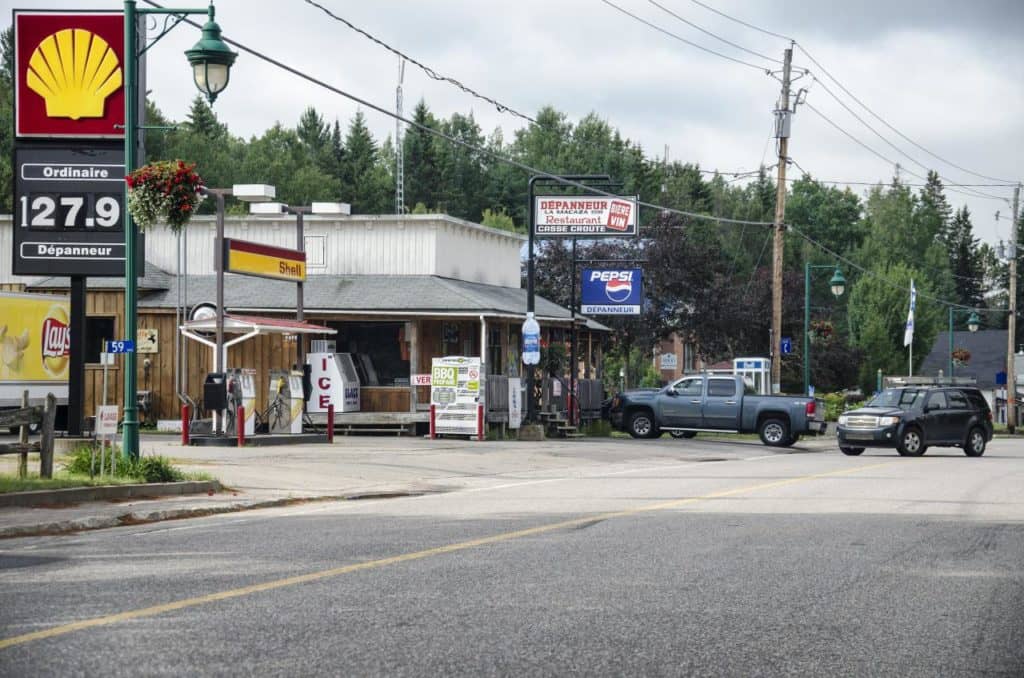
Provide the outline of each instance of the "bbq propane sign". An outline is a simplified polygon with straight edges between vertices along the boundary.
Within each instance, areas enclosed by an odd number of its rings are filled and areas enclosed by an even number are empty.
[[[580,196],[536,196],[535,201],[534,233],[537,237],[546,238],[571,237],[582,238],[633,237],[637,235],[638,198],[634,197]]]

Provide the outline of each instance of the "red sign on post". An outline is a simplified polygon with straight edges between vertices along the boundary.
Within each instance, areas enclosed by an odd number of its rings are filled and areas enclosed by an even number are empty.
[[[124,18],[121,12],[92,12],[64,13],[41,11],[16,11],[15,16],[15,134],[19,137],[123,138],[125,98],[124,81]]]

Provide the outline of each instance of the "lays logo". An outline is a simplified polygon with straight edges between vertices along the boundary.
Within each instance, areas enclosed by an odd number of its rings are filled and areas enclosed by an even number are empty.
[[[51,376],[58,377],[65,374],[69,364],[70,348],[70,335],[69,320],[65,308],[54,304],[48,311],[42,325],[42,339],[41,346],[43,367]]]
[[[26,74],[26,86],[45,100],[47,116],[77,120],[83,118],[100,118],[104,116],[104,105],[107,98],[122,87],[122,73],[117,55],[105,39],[87,30],[70,28],[61,30],[44,38],[33,51]]]

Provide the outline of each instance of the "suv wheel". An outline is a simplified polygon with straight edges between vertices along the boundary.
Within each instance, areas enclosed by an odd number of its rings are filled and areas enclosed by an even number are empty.
[[[914,427],[906,427],[901,435],[897,446],[897,450],[901,456],[920,456],[924,454],[927,448],[920,430]]]
[[[641,410],[632,414],[629,419],[627,430],[633,438],[653,438],[656,434],[656,428],[654,422],[653,417],[649,412]]]
[[[862,447],[852,447],[840,446],[840,450],[844,455],[851,456],[857,456],[861,454],[866,450]]]
[[[786,422],[780,419],[772,418],[764,420],[759,428],[759,435],[763,444],[769,446],[784,446],[788,444],[790,440],[789,426]]]
[[[979,427],[973,427],[968,433],[963,449],[966,455],[970,457],[979,457],[983,455],[986,447],[986,440],[984,431]]]

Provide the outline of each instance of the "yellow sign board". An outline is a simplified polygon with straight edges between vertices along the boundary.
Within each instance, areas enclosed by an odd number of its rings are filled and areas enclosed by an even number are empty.
[[[70,355],[70,303],[67,297],[5,293],[0,298],[0,380],[54,382],[67,381]]]
[[[306,278],[306,252],[233,239],[224,239],[224,270],[233,273],[297,282],[303,282]]]

